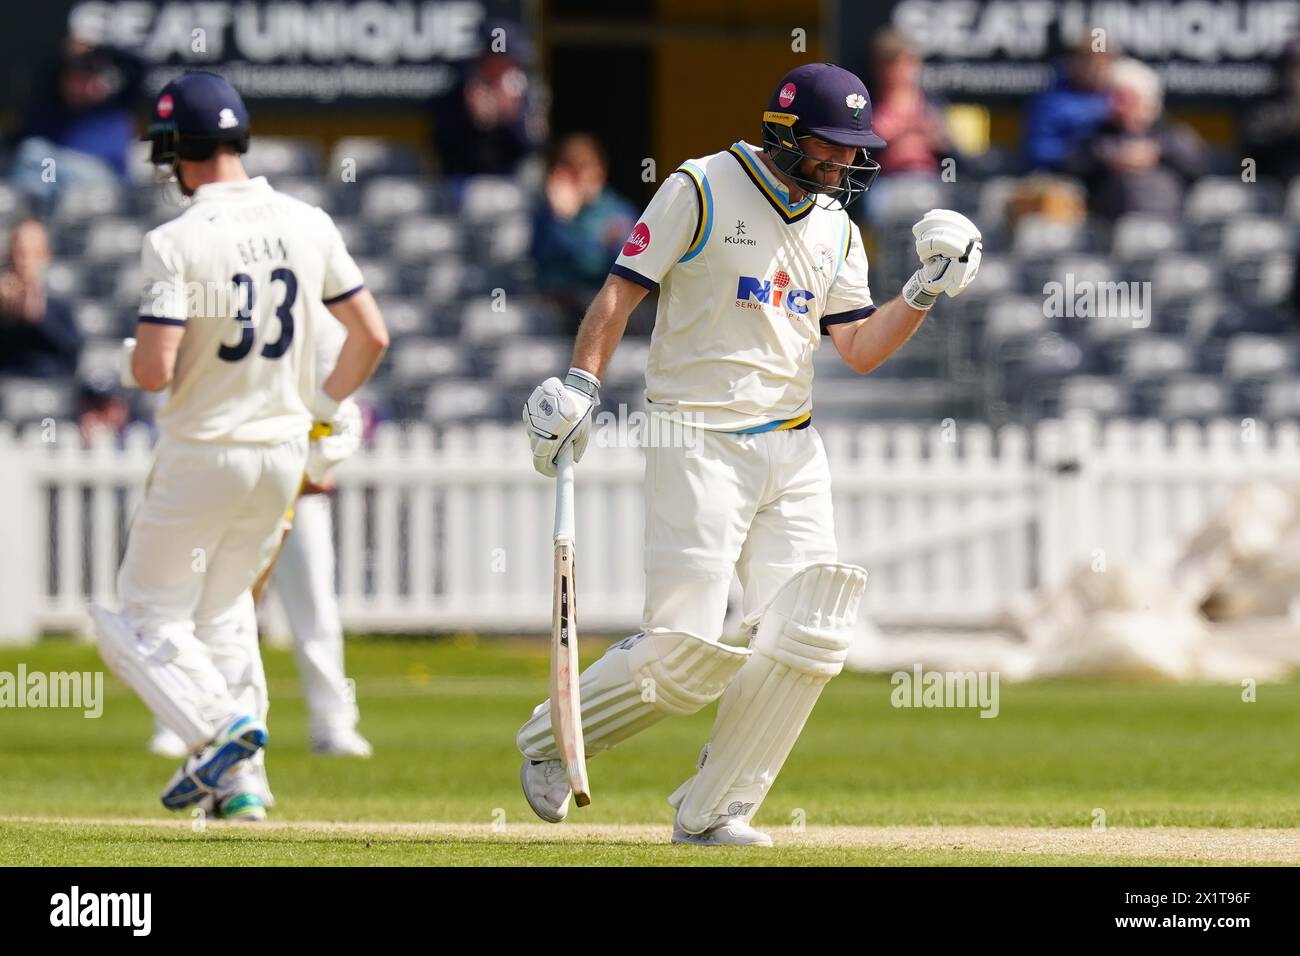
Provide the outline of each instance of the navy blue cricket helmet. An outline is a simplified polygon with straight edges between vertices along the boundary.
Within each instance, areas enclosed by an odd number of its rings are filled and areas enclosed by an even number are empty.
[[[880,170],[879,164],[869,158],[869,150],[884,148],[886,142],[871,129],[872,109],[869,95],[862,80],[851,72],[831,63],[813,63],[794,68],[778,83],[763,117],[763,147],[780,170],[808,193],[829,195],[845,208],[864,193],[874,181]],[[858,148],[854,163],[848,164],[828,163],[842,170],[838,187],[832,187],[799,175],[800,163],[807,157],[799,140],[814,136],[833,144]]]
[[[211,72],[195,71],[185,73],[168,83],[160,92],[155,102],[145,140],[152,142],[150,161],[155,165],[173,166],[180,159],[201,161],[210,158],[220,144],[231,144],[240,154],[247,151],[250,132],[250,117],[241,96],[223,77]]]

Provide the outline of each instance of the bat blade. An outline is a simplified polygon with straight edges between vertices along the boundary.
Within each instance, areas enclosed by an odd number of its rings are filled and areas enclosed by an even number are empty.
[[[565,766],[569,784],[578,806],[587,806],[590,802],[581,719],[579,687],[579,662],[576,620],[575,556],[573,546],[566,541],[557,541],[555,548],[554,591],[550,683],[550,717],[561,759]]]

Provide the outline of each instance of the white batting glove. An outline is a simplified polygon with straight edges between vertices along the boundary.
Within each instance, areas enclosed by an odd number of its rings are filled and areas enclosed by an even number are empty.
[[[966,217],[952,210],[932,209],[913,228],[917,253],[922,265],[904,286],[902,296],[910,307],[928,310],[940,294],[945,292],[954,298],[971,283],[978,271],[982,255],[982,236],[978,228]]]
[[[333,417],[327,421],[318,421],[313,427],[313,437],[309,446],[309,452],[305,470],[308,478],[313,484],[319,484],[335,466],[356,452],[361,445],[363,429],[361,410],[357,403],[350,397],[338,403]]]
[[[571,443],[575,462],[580,461],[587,446],[592,410],[599,401],[599,379],[582,369],[571,368],[563,381],[555,377],[549,378],[535,389],[523,408],[523,421],[529,436],[535,470],[548,477],[554,477],[557,471],[556,463],[561,450]]]
[[[132,367],[133,357],[138,341],[132,337],[123,340],[119,357],[119,376],[120,384],[126,388],[140,388],[139,384],[134,375]]]

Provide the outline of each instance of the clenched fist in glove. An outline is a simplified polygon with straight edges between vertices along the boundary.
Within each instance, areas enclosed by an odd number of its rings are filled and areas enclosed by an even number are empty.
[[[567,444],[572,444],[574,462],[580,461],[587,445],[590,426],[590,413],[599,400],[599,380],[583,369],[571,368],[563,381],[555,377],[549,378],[534,390],[523,409],[523,421],[529,435],[535,469],[544,476],[555,477],[558,454]]]
[[[920,222],[913,226],[917,253],[922,265],[903,287],[902,298],[913,308],[925,310],[930,308],[939,294],[945,292],[951,297],[955,297],[968,286],[978,272],[982,254],[982,237],[980,231],[967,217],[951,210],[935,209],[927,212]]]

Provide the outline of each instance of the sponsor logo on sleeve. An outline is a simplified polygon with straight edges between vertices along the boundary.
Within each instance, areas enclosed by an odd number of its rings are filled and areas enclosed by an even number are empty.
[[[650,230],[644,222],[638,222],[623,246],[622,254],[629,257],[638,255],[645,251],[650,242]]]

